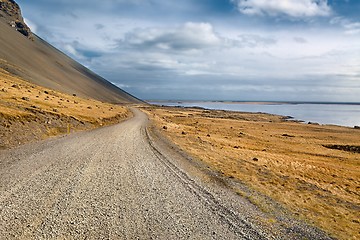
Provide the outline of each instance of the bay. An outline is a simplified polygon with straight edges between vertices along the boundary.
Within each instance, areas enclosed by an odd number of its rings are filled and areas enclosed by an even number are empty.
[[[360,104],[354,103],[298,103],[276,102],[227,102],[205,101],[150,101],[149,103],[157,105],[191,107],[199,107],[209,109],[224,110],[246,112],[258,112],[274,114],[285,116],[290,116],[297,120],[307,122],[312,122],[322,124],[338,125],[352,127],[360,125]]]

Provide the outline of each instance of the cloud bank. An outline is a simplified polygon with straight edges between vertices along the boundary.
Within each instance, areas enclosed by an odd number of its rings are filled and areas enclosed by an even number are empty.
[[[199,23],[189,22],[178,28],[170,29],[167,28],[163,29],[155,28],[141,29],[137,29],[134,31],[127,34],[125,38],[125,42],[133,47],[142,49],[155,48],[165,50],[183,51],[190,50],[195,50],[214,47],[218,46],[222,40],[214,33],[212,25],[208,23]]]
[[[253,15],[268,15],[273,16],[282,15],[286,15],[297,18],[307,17],[324,16],[329,16],[332,12],[332,11],[326,0],[231,0],[236,4],[239,11],[244,14]]]
[[[360,89],[360,43],[359,39],[360,5],[358,1],[352,0],[343,1],[307,0],[209,0],[205,1],[187,0],[172,2],[165,0],[136,0],[132,1],[118,0],[105,1],[85,0],[72,1],[68,0],[54,1],[36,0],[30,1],[18,0],[23,8],[23,12],[28,22],[35,28],[38,35],[83,64],[125,90],[143,99],[256,100],[359,101]]]

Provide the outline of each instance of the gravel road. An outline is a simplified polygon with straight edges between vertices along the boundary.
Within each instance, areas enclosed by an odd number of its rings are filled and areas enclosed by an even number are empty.
[[[284,239],[302,237],[289,228],[267,231],[268,227],[259,226],[251,220],[253,215],[262,216],[255,210],[244,210],[246,201],[226,190],[204,181],[200,175],[193,174],[197,170],[189,170],[176,160],[172,161],[170,152],[163,153],[152,144],[145,129],[148,121],[146,115],[134,108],[134,118],[117,125],[80,133],[19,147],[15,149],[0,152],[0,239]],[[319,233],[304,233],[318,239],[327,237],[312,234]]]

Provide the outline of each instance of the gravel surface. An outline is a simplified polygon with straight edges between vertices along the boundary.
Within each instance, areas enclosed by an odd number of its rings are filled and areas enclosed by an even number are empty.
[[[0,239],[278,239],[301,238],[307,236],[318,239],[325,238],[315,231],[295,233],[288,227],[275,227],[261,226],[255,221],[251,220],[251,216],[261,217],[261,213],[251,206],[244,208],[246,201],[227,190],[206,181],[199,175],[194,174],[196,170],[188,170],[177,159],[172,161],[170,152],[161,152],[149,141],[149,137],[145,129],[148,121],[146,115],[138,110],[133,109],[135,117],[121,124],[86,132],[79,133],[34,144],[25,145],[15,149],[0,152]]]

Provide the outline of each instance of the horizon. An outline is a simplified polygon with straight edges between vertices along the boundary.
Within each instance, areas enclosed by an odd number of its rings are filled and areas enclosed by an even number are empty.
[[[319,102],[358,102],[360,91],[360,12],[360,2],[353,0],[291,0],[284,4],[279,0],[260,1],[228,0],[189,0],[170,4],[164,0],[140,0],[101,2],[80,0],[76,2],[66,0],[49,2],[41,0],[36,0],[31,2],[19,0],[25,20],[34,33],[79,62],[120,88],[141,99],[218,99],[218,101],[245,99],[252,101],[296,101]]]
[[[187,103],[200,102],[204,102],[225,103],[260,103],[258,104],[265,103],[278,103],[287,104],[285,103],[292,104],[327,104],[332,105],[330,104],[339,105],[360,105],[360,102],[341,102],[321,101],[296,101],[278,100],[280,101],[274,100],[201,100],[181,99],[144,99],[144,101],[149,102],[166,102],[170,103],[181,102]]]

